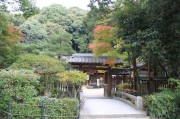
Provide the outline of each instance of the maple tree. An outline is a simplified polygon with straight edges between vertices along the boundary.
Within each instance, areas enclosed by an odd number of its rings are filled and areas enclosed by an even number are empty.
[[[108,43],[112,38],[113,36],[113,27],[104,25],[99,25],[95,26],[95,27],[93,31],[93,34],[94,40],[98,40],[103,41]]]
[[[11,44],[15,44],[20,41],[22,41],[23,35],[20,31],[20,30],[9,24],[7,24],[6,27],[9,34],[8,38],[9,37],[8,39],[10,43],[11,41]]]
[[[114,38],[114,36],[113,27],[105,25],[99,25],[95,26],[95,27],[93,31],[93,42],[90,44],[89,44],[88,48],[92,51],[95,56],[96,57],[98,57],[104,55],[110,56],[102,63],[105,65],[113,66],[116,62],[117,53],[116,53],[114,48],[113,50],[112,42]]]
[[[91,51],[92,50],[96,57],[98,57],[103,54],[107,52],[111,49],[111,40],[113,36],[112,27],[103,25],[99,25],[95,26],[95,27],[93,31],[93,39],[94,39],[92,43],[88,45],[90,46],[88,47]]]
[[[0,12],[0,19],[1,17],[0,22],[0,53],[1,51],[0,58],[0,68],[7,68],[9,66],[16,60],[18,52],[18,47],[16,45],[21,39],[22,38],[21,33],[18,29],[13,26],[9,24],[8,23],[7,16],[3,13]]]

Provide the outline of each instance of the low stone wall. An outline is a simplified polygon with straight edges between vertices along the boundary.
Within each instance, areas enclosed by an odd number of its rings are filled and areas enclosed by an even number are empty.
[[[117,91],[119,92],[112,92],[113,96],[113,98],[121,101],[124,102],[129,105],[133,107],[138,110],[143,110],[143,100],[141,96],[136,96],[123,92]]]

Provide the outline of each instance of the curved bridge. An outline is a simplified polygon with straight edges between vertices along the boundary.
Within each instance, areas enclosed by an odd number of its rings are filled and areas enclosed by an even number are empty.
[[[81,106],[80,115],[80,119],[149,119],[147,116],[146,112],[144,111],[137,110],[131,106],[121,101],[114,99],[109,98],[105,98],[103,94],[104,94],[103,89],[104,88],[101,88],[97,89],[83,89],[83,105]]]

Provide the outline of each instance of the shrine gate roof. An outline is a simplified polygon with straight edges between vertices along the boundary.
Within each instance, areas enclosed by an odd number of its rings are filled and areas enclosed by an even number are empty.
[[[103,64],[103,62],[109,57],[107,56],[101,56],[97,58],[94,57],[93,54],[89,53],[79,53],[75,54],[72,54],[68,60],[68,61],[70,64],[77,63],[84,64],[82,63],[91,64]],[[123,64],[122,60],[120,58],[116,58],[116,65],[118,65]]]

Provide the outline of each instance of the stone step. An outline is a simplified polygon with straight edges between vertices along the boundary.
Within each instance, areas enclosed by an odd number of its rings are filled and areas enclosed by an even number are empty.
[[[81,114],[81,117],[88,118],[94,118],[92,119],[96,118],[94,119],[98,118],[102,119],[103,118],[107,118],[105,119],[109,118],[113,119],[112,118],[118,119],[116,118],[137,118],[135,119],[139,118],[143,118],[147,117],[147,114],[145,113],[141,113],[143,114],[102,114],[104,115],[100,114],[102,115],[98,114],[100,115],[96,114],[90,114],[92,115],[86,114]]]
[[[117,118],[88,118],[91,119],[151,119],[148,117],[119,117]],[[85,119],[86,119],[86,118],[85,117]]]
[[[79,119],[150,119],[150,117],[125,117],[111,118],[107,118],[109,117],[105,118],[100,118],[86,117],[82,117]]]

